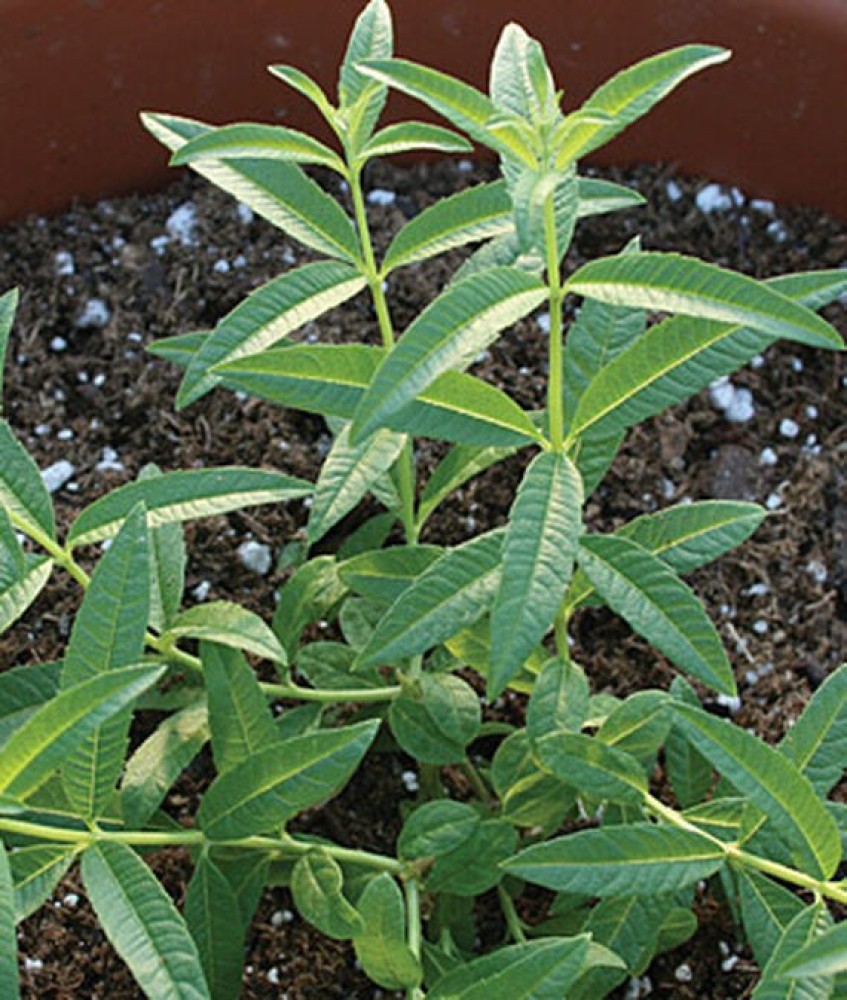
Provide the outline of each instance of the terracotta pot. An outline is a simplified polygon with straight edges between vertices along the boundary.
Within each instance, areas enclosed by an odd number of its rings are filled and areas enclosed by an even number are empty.
[[[0,0],[0,128],[5,150],[0,171],[0,219],[64,209],[74,197],[86,200],[158,186],[167,178],[164,153],[137,123],[139,109],[165,110],[219,122],[250,118],[314,128],[315,120],[304,101],[263,72],[269,62],[295,63],[332,87],[344,41],[361,0],[43,0]],[[847,76],[847,4],[842,0],[525,0],[521,4],[476,0],[394,0],[399,52],[484,84],[489,56],[502,23],[514,16],[544,42],[570,108],[613,72],[640,57],[686,41],[718,43],[734,49],[734,60],[686,83],[680,91],[601,154],[604,162],[666,161],[716,180],[735,183],[754,195],[813,205],[847,217],[847,130],[843,105]],[[396,102],[398,113],[412,107]]]

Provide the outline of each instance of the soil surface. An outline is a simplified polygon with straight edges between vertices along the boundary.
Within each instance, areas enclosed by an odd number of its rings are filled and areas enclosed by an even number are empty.
[[[166,470],[229,464],[264,465],[314,480],[330,439],[321,420],[218,391],[178,415],[172,407],[180,373],[144,351],[154,339],[212,325],[252,289],[310,255],[206,183],[184,177],[162,194],[79,207],[55,219],[32,218],[0,231],[0,269],[4,287],[21,286],[22,302],[8,354],[4,414],[43,470],[65,461],[67,478],[54,494],[60,526],[65,528],[77,510],[153,461]],[[591,526],[607,530],[635,516],[689,498],[742,498],[765,503],[773,512],[750,542],[691,578],[722,633],[740,681],[740,703],[715,706],[770,741],[777,741],[826,674],[847,657],[847,367],[842,356],[778,344],[725,385],[634,430],[608,478],[587,505]],[[618,250],[637,233],[646,249],[676,250],[759,276],[847,265],[847,226],[805,209],[781,209],[655,167],[604,173],[640,189],[649,206],[581,224],[566,266]],[[73,870],[49,903],[23,924],[20,941],[23,990],[29,1000],[128,999],[142,995],[98,928]],[[319,936],[295,915],[286,889],[267,890],[249,936],[243,997],[315,1000],[387,996],[362,979],[349,947]],[[270,618],[283,571],[260,575],[243,565],[236,550],[249,539],[279,552],[303,528],[305,509],[296,503],[190,524],[187,600],[232,598]],[[757,970],[723,908],[706,893],[697,902],[701,928],[695,940],[656,961],[646,978],[619,990],[619,997],[737,998],[750,994]],[[374,850],[391,851],[398,828],[397,803],[413,798],[402,778],[408,762],[374,754],[341,797],[304,822],[304,828]],[[575,622],[576,654],[597,690],[623,695],[647,686],[667,687],[673,673],[623,623],[603,611],[585,611]],[[376,164],[368,178],[377,247],[383,247],[404,220],[438,197],[490,177],[491,168],[465,162],[396,169]],[[518,457],[471,482],[433,517],[426,539],[452,544],[503,522],[527,458]],[[58,571],[33,608],[0,642],[2,668],[60,657],[80,594]],[[531,407],[542,401],[544,333],[537,320],[527,319],[505,335],[474,370]],[[400,330],[438,292],[462,257],[456,252],[390,278],[389,298]],[[377,341],[375,318],[362,295],[302,333],[323,340]],[[187,819],[212,771],[203,754],[181,778],[167,805],[173,815]],[[178,850],[148,859],[179,903],[191,868]],[[496,709],[501,717],[521,719],[521,699],[511,698]],[[359,510],[326,542],[330,550],[364,514]],[[836,305],[826,316],[847,333],[845,309]],[[502,931],[493,910],[483,923],[493,942]],[[422,451],[422,471],[440,452],[428,444]],[[461,777],[447,771],[446,780],[461,795]]]

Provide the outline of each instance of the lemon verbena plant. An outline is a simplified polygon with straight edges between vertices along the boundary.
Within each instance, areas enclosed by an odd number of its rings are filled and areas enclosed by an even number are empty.
[[[845,996],[847,925],[835,921],[831,904],[847,904],[842,865],[847,809],[828,797],[847,765],[847,667],[832,673],[778,747],[708,712],[701,698],[735,693],[733,671],[715,628],[683,576],[748,538],[765,514],[756,504],[703,501],[646,514],[607,535],[585,530],[583,508],[631,427],[740,367],[778,338],[838,351],[842,339],[815,311],[847,291],[845,271],[817,271],[758,281],[688,257],[642,250],[636,242],[569,272],[562,262],[580,219],[637,205],[633,191],[578,175],[577,161],[641,117],[688,76],[727,59],[724,49],[692,44],[652,57],[618,74],[567,115],[540,44],[512,23],[493,53],[488,94],[432,69],[393,57],[391,14],[384,0],[372,0],[357,19],[342,63],[336,103],[298,68],[273,65],[270,72],[314,103],[336,138],[333,146],[286,127],[242,123],[218,128],[166,114],[146,114],[145,124],[174,154],[318,255],[260,287],[208,332],[176,335],[153,349],[185,368],[176,403],[187,407],[212,389],[237,390],[324,416],[335,439],[314,485],[273,470],[232,468],[145,473],[82,509],[62,539],[38,470],[6,422],[0,423],[0,626],[8,629],[57,570],[69,574],[85,592],[61,661],[18,666],[0,675],[0,994],[18,996],[14,925],[42,904],[74,861],[104,930],[150,998],[236,998],[240,991],[245,936],[264,886],[286,885],[300,915],[324,935],[351,942],[363,971],[378,986],[428,1000],[599,998],[696,933],[695,894],[710,891],[730,909],[762,969],[755,997]],[[234,603],[208,602],[182,610],[185,520],[311,496],[303,555],[282,588],[271,624]],[[371,159],[408,151],[467,152],[472,141],[496,152],[503,176],[437,202],[405,224],[378,260],[369,233],[362,175]],[[399,838],[387,855],[290,830],[290,821],[337,794],[361,765],[380,732],[382,748],[409,755],[421,772],[420,794],[401,806]],[[647,689],[621,699],[597,692],[569,650],[569,626],[577,608],[605,603],[679,671],[668,691]],[[452,490],[520,449],[531,456],[505,525],[455,547],[418,543],[426,520]],[[545,407],[533,413],[466,370],[511,325],[543,307],[550,313]],[[450,283],[398,336],[385,279],[449,249],[474,245]],[[288,335],[357,294],[371,297],[382,345],[302,343]],[[172,784],[208,741],[216,769],[192,823],[180,827],[162,808]],[[142,857],[164,846],[189,851],[194,870],[180,912]],[[385,507],[330,555],[308,552],[369,492]],[[425,102],[455,129],[417,122],[378,125],[390,87]],[[526,695],[525,725],[483,721],[474,672],[491,701],[509,687]],[[502,909],[502,941],[480,956],[474,899]],[[416,468],[415,438],[449,442],[445,456],[422,484]],[[165,712],[153,733],[128,752],[133,711]],[[347,185],[350,203],[337,201],[302,168],[330,170]],[[528,885],[546,888],[544,914],[529,922],[521,902]],[[439,775],[445,766],[464,772],[467,798],[449,797]],[[15,309],[13,292],[0,299],[0,346],[5,344]],[[319,618],[337,622],[333,641],[312,641]],[[582,302],[567,330],[562,303],[569,295]],[[91,570],[91,544],[111,540]],[[487,756],[468,751],[483,734]]]

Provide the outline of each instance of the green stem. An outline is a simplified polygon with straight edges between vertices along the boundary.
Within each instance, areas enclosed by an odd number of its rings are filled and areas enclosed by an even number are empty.
[[[406,904],[407,922],[407,944],[413,955],[420,961],[422,954],[422,939],[421,916],[419,888],[414,877],[406,879],[403,886]],[[422,1000],[425,994],[417,987],[408,987],[407,992],[407,1000]]]
[[[562,452],[564,447],[563,370],[563,298],[556,228],[554,198],[552,192],[545,203],[544,214],[547,278],[549,293],[550,325],[548,347],[548,376],[547,409],[550,440],[553,452]]]
[[[514,902],[509,894],[502,885],[498,885],[498,895],[502,911],[511,937],[517,943],[524,943],[527,939],[523,924],[515,907]]]
[[[459,768],[469,783],[476,797],[483,803],[488,806],[493,806],[496,802],[484,780],[477,769],[469,759],[466,758],[458,764]]]
[[[694,833],[708,840],[721,849],[731,863],[744,867],[752,868],[788,883],[804,888],[838,902],[847,903],[847,889],[835,882],[820,880],[782,864],[751,854],[734,844],[727,843],[690,822],[675,810],[648,794],[645,800],[646,807],[655,815],[678,828]]]
[[[388,305],[383,286],[384,277],[377,266],[370,233],[361,181],[361,165],[349,167],[349,180],[357,229],[362,250],[364,269],[376,314],[383,347],[390,349],[395,344],[395,335]],[[408,544],[417,544],[419,530],[415,515],[415,470],[414,453],[411,439],[407,439],[396,466],[398,490],[401,502],[399,515]]]

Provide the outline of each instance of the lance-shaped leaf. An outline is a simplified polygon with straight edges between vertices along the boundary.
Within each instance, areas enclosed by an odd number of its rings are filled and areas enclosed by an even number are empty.
[[[30,560],[29,564],[22,577],[0,592],[0,635],[10,627],[30,606],[45,586],[52,572],[53,561],[46,557],[37,557]]]
[[[12,289],[0,296],[0,416],[3,411],[3,386],[6,355],[10,333],[19,299],[18,289]]]
[[[75,859],[76,853],[75,845],[69,844],[55,845],[43,844],[17,848],[9,859],[14,885],[14,903],[16,924],[25,919],[37,910],[50,896]]]
[[[694,747],[679,728],[672,726],[665,743],[665,765],[671,786],[681,806],[688,807],[700,802],[705,798],[713,783],[713,772],[710,764]],[[692,686],[683,678],[678,676],[671,683],[670,691],[671,697],[700,708],[700,701]]]
[[[620,431],[690,396],[721,376],[732,373],[771,344],[779,336],[739,325],[688,317],[672,317],[647,331],[634,345],[624,351],[599,373],[580,401],[571,429],[575,436],[590,428],[603,426],[607,432]],[[835,299],[847,289],[847,278],[842,270],[812,272],[783,276],[765,281],[765,288],[809,309],[816,309]]]
[[[494,268],[451,286],[423,311],[381,363],[370,386],[358,404],[351,429],[351,439],[354,443],[388,422],[388,418],[403,408],[447,371],[464,369],[488,346],[496,339],[500,331],[524,316],[541,303],[547,294],[547,287],[531,276],[510,268]]]
[[[450,450],[435,468],[427,481],[418,504],[417,523],[422,526],[432,513],[447,496],[470,479],[514,453],[515,449],[458,445]]]
[[[490,606],[499,579],[503,532],[498,530],[481,536],[447,551],[421,574],[402,594],[379,622],[373,635],[359,658],[359,666],[364,667],[384,662],[392,662],[424,652],[476,621]]]
[[[204,852],[199,858],[187,890],[184,907],[185,922],[197,949],[212,1000],[237,1000],[241,991],[244,954],[244,929],[238,927],[239,901],[233,888],[223,871],[217,866],[208,852]]]
[[[405,907],[402,894],[393,878],[386,873],[381,873],[367,884],[356,906],[364,924],[363,930],[353,939],[357,958],[365,972],[374,982],[388,989],[400,989],[417,986],[423,977],[420,963],[405,941]]]
[[[324,166],[344,175],[345,170],[344,163],[335,152],[310,135],[288,127],[251,123],[238,123],[216,128],[193,139],[178,148],[171,158],[171,166],[191,165],[198,161],[213,159],[218,161],[267,159],[304,164]]]
[[[305,626],[324,617],[340,602],[348,590],[339,578],[337,565],[333,557],[319,556],[299,567],[281,589],[273,621],[273,630],[280,639],[289,657],[294,659],[301,634]]]
[[[597,739],[604,744],[625,752],[640,761],[651,758],[665,741],[673,719],[667,709],[668,695],[663,691],[647,689],[630,695],[611,711],[597,732]]]
[[[534,742],[535,752],[542,768],[567,784],[576,787],[583,795],[626,804],[638,805],[643,802],[647,792],[647,782],[643,769],[631,755],[581,733],[553,732]]]
[[[498,107],[512,112],[530,124],[536,125],[545,120],[549,120],[559,111],[555,85],[541,45],[516,23],[510,23],[502,30],[492,59],[489,90],[493,101]]]
[[[847,923],[843,922],[824,931],[813,940],[801,947],[787,958],[779,968],[779,975],[783,978],[802,978],[824,976],[833,976],[847,971]]]
[[[569,161],[583,156],[606,143],[647,112],[690,75],[710,66],[723,62],[730,57],[730,51],[714,46],[686,44],[641,61],[617,74],[603,84],[585,101],[580,110],[586,117],[586,124],[569,136],[568,141],[558,154],[560,160]],[[588,116],[598,112],[601,119],[593,124]]]
[[[33,531],[36,535],[43,534],[54,540],[56,536],[54,516],[51,499],[35,463],[13,434],[7,422],[0,419],[0,504],[5,507],[14,522],[24,530]]]
[[[491,621],[492,657],[487,686],[489,698],[497,696],[521,668],[534,647],[551,625],[571,577],[578,537],[582,529],[582,484],[577,470],[564,455],[542,452],[532,462],[525,474],[510,513],[503,553],[502,577],[493,608]]]
[[[380,721],[374,720],[355,725],[293,737],[283,744],[267,747],[219,776],[205,794],[197,817],[204,832],[212,840],[228,840],[265,832],[283,824],[299,812],[335,794],[354,772],[374,738]]]
[[[335,200],[327,194],[295,164],[266,159],[224,162],[214,161],[199,161],[190,165],[195,171],[252,208],[257,213],[308,247],[326,255],[356,263],[359,258],[359,246],[353,225]],[[213,131],[213,127],[194,120],[169,115],[145,113],[141,117],[146,128],[173,153],[190,140]]]
[[[636,254],[623,254],[590,262],[576,271],[565,285],[569,291],[612,304],[673,312],[693,317],[733,324],[777,338],[782,337],[812,346],[834,349],[842,349],[842,338],[829,324],[811,311],[770,285],[699,260],[672,253],[643,252]]]
[[[383,273],[424,260],[453,248],[503,235],[513,230],[511,203],[504,181],[497,181],[475,186],[435,202],[406,224],[395,236],[386,252],[382,267]]]
[[[133,508],[114,541],[96,567],[73,626],[63,662],[61,685],[64,691],[93,677],[140,662],[143,656],[150,603],[149,539],[143,505]],[[129,735],[130,713],[122,713],[108,720],[67,757],[62,766],[63,783],[70,800],[79,813],[89,819],[100,814],[109,801],[123,766]]]
[[[406,437],[386,429],[382,429],[357,445],[350,444],[349,427],[344,427],[335,439],[322,467],[317,481],[307,527],[307,535],[310,546],[321,538],[362,499],[378,478],[391,469],[406,443]]]
[[[645,823],[637,823],[626,826],[581,831],[526,848],[503,865],[509,873],[554,890],[576,891],[593,896],[610,896],[651,895],[679,890],[711,875],[721,867],[725,859],[724,850],[710,840],[688,831]]]
[[[367,551],[344,561],[339,567],[340,579],[355,593],[391,605],[425,570],[443,554],[443,548],[431,545],[410,545]]]
[[[348,115],[347,129],[351,130],[351,112],[355,107],[358,112],[355,116],[356,125],[350,137],[356,146],[369,137],[385,103],[387,94],[384,86],[374,86],[373,80],[361,72],[359,65],[363,60],[389,58],[393,53],[393,27],[390,9],[385,0],[371,0],[356,19],[341,66],[338,84],[338,94],[342,112]]]
[[[61,662],[46,662],[48,663],[24,665],[0,672],[0,746],[5,743],[9,735],[17,728],[38,708],[58,693],[61,667]]]
[[[373,136],[362,149],[361,156],[368,159],[423,150],[430,150],[445,153],[465,153],[473,151],[473,147],[467,140],[448,129],[423,122],[408,121],[388,126]]]
[[[127,762],[121,785],[120,802],[125,823],[132,828],[143,828],[155,812],[178,777],[197,755],[209,738],[209,724],[205,699],[201,698],[195,703],[168,716],[133,753]]]
[[[676,573],[685,574],[715,559],[739,545],[755,531],[766,515],[765,509],[756,504],[737,501],[709,500],[680,504],[658,512],[637,517],[616,530],[615,534],[629,539],[659,558]],[[595,588],[581,570],[575,576],[568,594],[568,604],[573,607],[588,602]]]
[[[317,849],[301,857],[294,866],[291,879],[291,891],[295,905],[302,916],[322,933],[337,940],[348,940],[365,932],[365,924],[361,916],[343,894],[343,871],[339,864],[325,851]]]
[[[805,907],[794,918],[785,930],[763,970],[761,978],[752,996],[756,1000],[793,1000],[798,997],[811,1000],[825,1000],[833,995],[832,977],[826,975],[802,977],[799,982],[791,976],[783,974],[784,965],[797,952],[812,943],[825,932],[830,918],[822,901]]]
[[[792,892],[755,871],[741,868],[736,872],[745,934],[761,967],[766,965],[789,924],[805,906],[802,900]]]
[[[216,767],[219,773],[226,772],[256,753],[276,744],[278,739],[272,715],[255,675],[244,657],[240,652],[212,642],[201,642],[200,651],[206,688],[212,748]]]
[[[271,350],[221,367],[227,385],[279,404],[346,420],[352,418],[374,375],[388,352],[383,349],[359,345],[324,345]],[[386,426],[394,431],[483,446],[510,446],[526,444],[541,439],[529,416],[505,393],[470,375],[451,371],[442,375],[414,401],[386,419]]]
[[[129,705],[160,678],[165,670],[163,666],[144,665],[127,667],[106,672],[63,691],[36,711],[14,733],[0,751],[0,791],[24,798],[40,786],[88,736],[109,718]]]
[[[307,74],[298,68],[284,64],[275,64],[267,67],[269,73],[278,79],[283,81],[311,101],[328,123],[334,123],[336,119],[336,110],[332,105],[321,87]]]
[[[482,821],[481,814],[468,804],[445,799],[425,803],[412,811],[407,817],[397,842],[398,857],[409,860],[427,857],[438,857],[448,853],[459,846],[472,835]]]
[[[17,955],[17,937],[15,927],[15,907],[14,890],[8,855],[4,844],[0,840],[0,993],[11,1000],[19,1000],[20,994]]]
[[[590,938],[585,934],[564,939],[545,939],[503,947],[493,953],[464,964],[437,980],[433,988],[427,995],[430,1000],[489,1000],[494,997],[508,997],[512,1000],[544,1000],[548,998],[569,996],[571,987],[589,964]],[[606,952],[606,960],[614,962],[614,956]]]
[[[195,638],[247,651],[276,663],[284,665],[287,661],[286,653],[273,631],[258,615],[235,603],[226,601],[216,601],[194,606],[176,617],[166,635],[175,638]]]
[[[590,690],[585,673],[580,666],[570,661],[566,662],[556,656],[546,663],[538,676],[526,711],[526,728],[529,736],[534,742],[555,731],[579,732],[588,714]]]
[[[219,322],[191,359],[177,395],[176,404],[180,409],[196,401],[222,380],[220,376],[209,370],[215,366],[259,353],[310,321],[349,299],[366,285],[365,278],[353,267],[338,261],[322,261],[309,264],[283,274],[256,289]]]
[[[780,744],[780,750],[808,779],[821,797],[825,797],[843,776],[847,767],[847,665],[842,665],[817,689],[799,719],[790,729]]]
[[[157,528],[150,532],[149,558],[150,562],[150,607],[149,616],[151,627],[162,633],[179,609],[185,585],[185,573],[187,558],[184,534],[180,523],[171,523]],[[162,474],[160,469],[154,464],[148,464],[141,469],[138,479],[152,479]]]
[[[487,126],[489,120],[498,116],[498,110],[494,103],[483,93],[475,88],[439,71],[402,59],[368,60],[360,66],[362,72],[420,100],[474,139],[495,148],[499,146]]]
[[[438,893],[448,893],[463,897],[477,896],[489,890],[502,881],[503,875],[502,864],[514,854],[518,838],[517,831],[506,821],[498,819],[484,819],[452,850],[438,856],[426,880],[426,889]]]
[[[196,946],[173,902],[142,860],[126,845],[115,842],[95,842],[82,855],[82,875],[87,895],[109,940],[127,964],[146,995],[157,1000],[211,1000]]]
[[[769,818],[775,831],[787,840],[802,867],[817,877],[830,878],[841,859],[841,843],[837,826],[807,778],[783,755],[740,727],[732,726],[700,709],[675,701],[672,706],[680,727],[693,744],[725,778]]]
[[[597,178],[580,177],[578,181],[579,206],[577,210],[578,218],[588,217],[638,207],[646,202],[643,196],[636,191],[623,185]]]
[[[103,496],[80,513],[70,529],[67,542],[74,547],[114,536],[136,503],[143,503],[146,509],[148,527],[154,528],[164,524],[213,516],[256,505],[301,498],[310,494],[313,488],[309,482],[267,470],[233,467],[221,467],[217,469],[181,471],[127,484]]]
[[[510,735],[499,746],[493,760],[490,774],[493,786],[502,805],[501,818],[516,826],[539,827],[547,833],[557,830],[567,814],[576,804],[576,795],[573,789],[540,769],[532,752],[532,744],[526,730],[518,730]]]
[[[5,507],[0,504],[0,594],[23,577],[26,571],[27,563],[22,546],[12,525]]]
[[[678,667],[722,693],[735,693],[735,682],[729,662],[718,635],[697,597],[664,562],[631,540],[613,535],[584,537],[580,543],[579,560],[580,566],[606,603],[634,629],[664,654]]]

